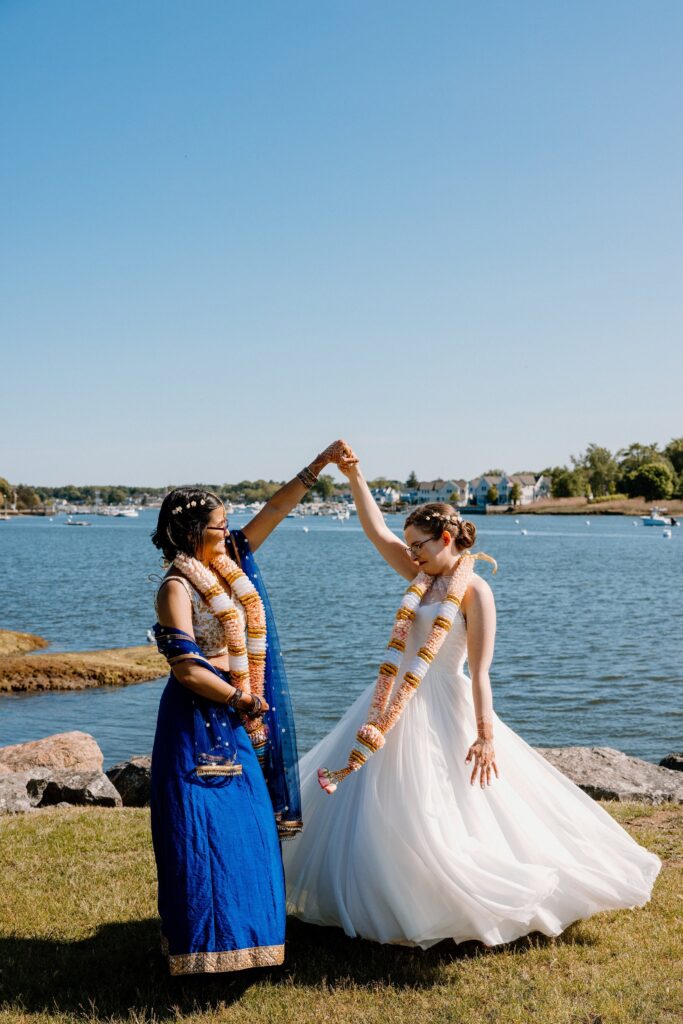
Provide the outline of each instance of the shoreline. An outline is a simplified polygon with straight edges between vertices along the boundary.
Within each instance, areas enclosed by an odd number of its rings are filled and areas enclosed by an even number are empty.
[[[167,674],[167,663],[153,645],[80,652],[44,653],[39,654],[27,652],[46,649],[49,643],[37,635],[8,630],[0,630],[0,695],[16,693],[81,690],[106,686],[126,686],[157,679]]]

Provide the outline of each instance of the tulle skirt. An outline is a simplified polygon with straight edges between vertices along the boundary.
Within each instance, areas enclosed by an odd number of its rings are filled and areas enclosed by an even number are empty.
[[[470,682],[465,676],[435,671],[433,667],[378,753],[360,771],[349,776],[330,797],[317,784],[318,767],[343,768],[370,703],[371,687],[358,698],[332,732],[300,761],[305,831],[284,849],[288,912],[308,922],[342,927],[347,935],[426,948],[446,938],[462,941],[476,939],[490,946],[507,942],[534,931],[557,936],[572,922],[605,910],[640,907],[648,901],[661,864],[658,857],[636,843],[610,815],[494,715],[495,748],[500,777],[485,789],[470,783],[472,767],[464,759],[477,733]]]

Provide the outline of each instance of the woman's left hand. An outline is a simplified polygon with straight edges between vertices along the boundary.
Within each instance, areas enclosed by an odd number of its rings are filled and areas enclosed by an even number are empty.
[[[470,780],[471,785],[475,783],[477,773],[480,773],[480,783],[482,788],[492,783],[491,771],[495,771],[495,777],[499,778],[495,757],[493,741],[478,738],[470,747],[464,763],[468,764],[474,757],[474,766]]]

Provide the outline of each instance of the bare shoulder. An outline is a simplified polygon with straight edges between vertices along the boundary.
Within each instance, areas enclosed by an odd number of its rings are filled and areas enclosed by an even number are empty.
[[[462,606],[463,614],[467,617],[468,612],[489,610],[495,608],[494,598],[492,589],[488,582],[483,578],[475,573],[472,577],[462,602]]]
[[[167,574],[162,581],[157,593],[157,605],[160,609],[172,607],[182,607],[190,604],[190,595],[187,583],[176,575],[171,575]]]

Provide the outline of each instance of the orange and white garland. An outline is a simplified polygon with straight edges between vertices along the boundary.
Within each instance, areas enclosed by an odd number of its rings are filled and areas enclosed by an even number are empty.
[[[361,726],[356,735],[358,745],[352,749],[345,768],[334,771],[323,768],[318,769],[318,782],[329,795],[336,790],[338,784],[351,773],[360,769],[370,756],[384,746],[386,733],[396,724],[410,699],[420,685],[452,626],[459,607],[474,574],[474,563],[478,558],[492,562],[496,572],[496,562],[489,555],[465,553],[458,561],[444,600],[439,608],[428,637],[411,662],[400,683],[395,687],[399,667],[418,606],[436,578],[421,572],[407,589],[397,612],[385,660],[380,666],[367,722]]]
[[[174,566],[183,573],[206,601],[209,609],[222,625],[228,649],[231,683],[245,693],[252,693],[264,700],[266,652],[266,620],[264,606],[256,588],[239,566],[226,555],[220,555],[207,567],[199,560],[181,553],[174,558]],[[256,751],[267,742],[267,731],[260,719],[250,719],[243,715],[243,722]],[[221,584],[218,576],[227,583],[245,610],[247,622],[246,638],[241,618],[233,600]]]

